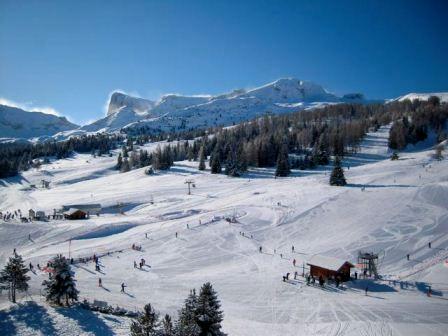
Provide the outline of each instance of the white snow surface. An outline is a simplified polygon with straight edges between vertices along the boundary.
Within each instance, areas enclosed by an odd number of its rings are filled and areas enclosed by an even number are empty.
[[[411,100],[412,101],[416,99],[424,101],[427,101],[431,96],[435,96],[439,97],[440,101],[443,102],[448,103],[448,92],[434,92],[432,93],[410,93],[405,95],[398,98],[399,101],[403,101],[407,99]]]
[[[447,335],[448,331],[448,160],[432,161],[430,149],[401,153],[398,161],[390,161],[387,146],[388,126],[376,132],[368,134],[361,147],[361,152],[344,160],[348,187],[332,187],[328,185],[330,166],[308,171],[294,171],[290,177],[273,179],[273,169],[253,169],[242,178],[234,178],[197,171],[197,162],[177,162],[170,171],[147,176],[142,168],[121,174],[113,169],[116,158],[81,155],[53,162],[39,169],[25,172],[19,177],[0,181],[0,211],[19,209],[27,213],[29,208],[50,212],[64,204],[101,203],[104,209],[102,216],[79,221],[53,220],[46,222],[20,223],[16,221],[0,222],[0,267],[4,264],[14,248],[30,263],[43,265],[58,252],[76,257],[110,254],[100,258],[101,273],[95,271],[93,262],[73,266],[81,299],[100,300],[132,310],[141,309],[148,301],[162,314],[169,313],[175,317],[190,289],[210,280],[218,293],[225,315],[222,329],[230,335]],[[10,305],[5,294],[0,294],[0,335],[128,335],[129,320],[82,310],[51,307],[42,300],[40,284],[48,275],[37,270],[32,276],[29,293],[18,307]],[[342,290],[329,283],[324,289],[306,285],[301,268],[314,255],[334,257],[356,263],[359,250],[380,253],[379,272],[384,280],[362,280],[346,283]],[[38,184],[43,178],[50,181],[50,189],[30,189],[29,184]],[[136,270],[132,264],[142,258],[151,266]],[[282,275],[299,272],[298,280],[282,281]],[[196,187],[187,195],[186,179],[194,179]],[[127,285],[126,294],[119,293],[122,281]],[[224,217],[237,217],[237,223],[228,223]],[[142,245],[142,251],[131,250],[131,244]],[[430,298],[426,294],[429,284],[434,292]],[[99,276],[103,282],[103,288],[97,287]]]

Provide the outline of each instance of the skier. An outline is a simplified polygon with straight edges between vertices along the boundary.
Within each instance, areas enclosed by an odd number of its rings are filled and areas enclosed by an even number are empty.
[[[367,297],[368,293],[368,286],[366,286],[365,290],[365,294]]]
[[[123,292],[125,292],[125,287],[127,287],[123,282],[121,285],[121,292],[125,293]]]
[[[294,278],[296,281],[298,274],[298,273],[296,270],[294,273]]]
[[[410,255],[408,253],[407,255],[407,259],[409,262],[410,258]]]
[[[259,247],[259,252],[262,253],[262,246]]]
[[[135,260],[134,261],[134,268],[137,268],[137,264]]]
[[[101,287],[102,287],[102,280],[100,277],[98,280],[98,286]]]
[[[292,253],[294,253],[294,246],[292,246]]]
[[[306,278],[306,282],[309,287],[310,284],[310,279],[311,281],[309,273]]]
[[[356,271],[355,270],[354,277],[355,275],[355,280],[357,280],[358,279],[358,275]]]
[[[32,272],[33,269],[33,266],[31,262],[29,264],[29,268]]]
[[[429,242],[428,245],[429,248],[431,248],[431,242]]]
[[[189,229],[189,224],[187,223],[186,227],[187,225],[187,229]]]
[[[37,264],[37,268],[40,270],[41,270],[40,266],[41,265]]]
[[[178,235],[178,234],[179,233],[175,232],[175,236],[177,239]]]
[[[147,233],[145,233],[145,237],[147,240],[148,236],[147,238]]]
[[[295,268],[296,264],[296,259],[293,259],[293,265]]]
[[[281,252],[280,254],[280,258],[283,258],[283,254]]]
[[[288,273],[290,272],[286,273],[286,280],[289,280],[289,277],[290,273]]]

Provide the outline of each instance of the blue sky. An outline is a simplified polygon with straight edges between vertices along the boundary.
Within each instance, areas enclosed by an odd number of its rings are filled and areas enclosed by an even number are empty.
[[[155,99],[164,93],[179,93],[186,94],[219,93],[242,87],[246,88],[261,85],[281,77],[293,77],[315,81],[335,93],[360,92],[371,98],[388,98],[411,92],[448,91],[448,25],[444,21],[448,12],[448,1],[223,1],[114,1],[66,1],[0,0],[0,101],[10,100],[30,109],[50,107],[80,124],[103,116],[105,103],[111,91],[118,89],[144,97]]]

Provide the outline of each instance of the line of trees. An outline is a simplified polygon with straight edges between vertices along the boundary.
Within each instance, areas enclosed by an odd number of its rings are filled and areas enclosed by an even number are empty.
[[[95,153],[95,155],[103,155],[109,153],[110,150],[116,148],[119,143],[124,139],[122,135],[108,134],[98,134],[94,135],[74,137],[64,141],[49,141],[32,144],[33,143],[22,143],[0,144],[0,179],[17,175],[20,171],[25,171],[32,167],[36,167],[41,162],[34,159],[41,159],[44,164],[51,157],[58,159],[66,158],[70,156],[75,152],[82,153]]]
[[[432,96],[426,101],[415,100],[413,101],[408,100],[401,102],[390,103],[389,107],[393,113],[393,119],[394,121],[389,134],[389,148],[396,150],[402,150],[409,144],[415,144],[426,139],[430,131],[434,131],[437,136],[437,141],[439,142],[447,138],[446,129],[446,124],[448,117],[448,104],[441,104],[440,99],[436,96]]]

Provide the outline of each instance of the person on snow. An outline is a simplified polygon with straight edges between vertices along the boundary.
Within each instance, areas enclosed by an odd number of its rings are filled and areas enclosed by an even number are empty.
[[[367,297],[368,293],[368,286],[366,286],[365,290],[365,294]]]
[[[259,247],[259,252],[262,253],[262,246]]]
[[[134,263],[134,268],[137,268],[137,264],[135,260]]]
[[[179,237],[178,236],[178,232],[175,232],[175,238]]]
[[[296,270],[294,273],[294,279],[296,280],[298,276],[298,272]]]
[[[100,277],[98,280],[98,286],[101,287],[102,287],[102,280]]]
[[[293,259],[293,265],[295,268],[296,264],[296,259]]]
[[[294,244],[292,247],[292,251],[294,254]]]
[[[310,285],[310,281],[311,279],[309,273],[306,278],[306,281],[307,285]]]
[[[125,292],[125,287],[127,287],[123,282],[121,285],[121,292],[125,293],[123,292]]]

